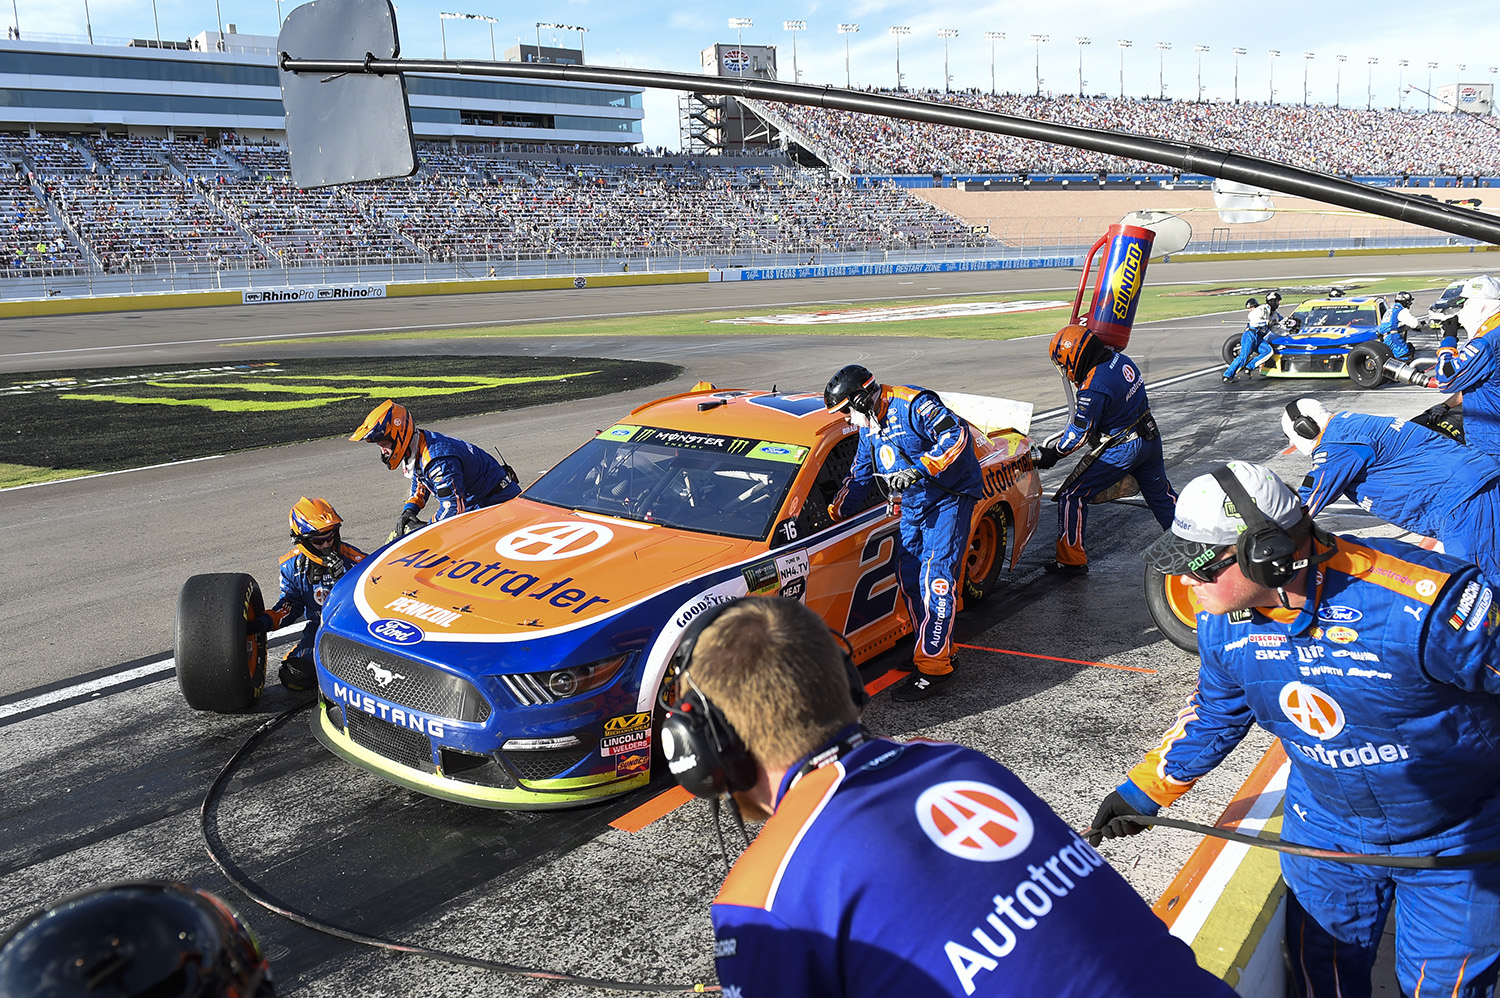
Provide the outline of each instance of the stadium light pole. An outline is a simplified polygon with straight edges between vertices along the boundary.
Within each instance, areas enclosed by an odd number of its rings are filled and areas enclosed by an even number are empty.
[[[1431,113],[1432,92],[1432,72],[1438,67],[1438,63],[1434,61],[1428,61],[1427,66],[1429,71],[1428,80],[1428,84],[1426,89],[1427,95],[1427,112]]]
[[[1308,68],[1311,61],[1315,58],[1315,54],[1309,51],[1304,53],[1304,95],[1303,106],[1308,107]]]
[[[1341,70],[1342,66],[1347,60],[1347,55],[1335,55],[1336,63],[1336,96],[1335,107],[1341,107]]]
[[[1398,86],[1397,90],[1398,96],[1398,111],[1403,110],[1404,98],[1404,90],[1402,82],[1404,68],[1409,67],[1409,61],[1401,58],[1398,62]]]
[[[900,37],[911,34],[911,27],[903,26],[889,26],[889,34],[895,38],[895,52],[896,86],[897,91],[902,91],[902,76],[900,68],[899,53]]]
[[[730,17],[727,25],[737,31],[737,54],[736,67],[737,75],[742,77],[747,61],[744,56],[742,41],[742,32],[744,28],[753,27],[753,19],[742,17]],[[742,122],[742,152],[743,150],[743,120]]]
[[[1091,38],[1087,36],[1075,36],[1075,42],[1078,48],[1078,68],[1079,90],[1079,97],[1083,98],[1085,84],[1083,66],[1083,50],[1085,46],[1091,45]]]
[[[1281,54],[1280,50],[1272,49],[1268,50],[1270,59],[1269,64],[1270,69],[1268,78],[1269,82],[1269,102],[1273,107],[1275,104],[1274,69],[1275,61]]]
[[[226,51],[226,47],[224,39],[224,23],[221,11],[221,6],[219,0],[215,0],[217,22],[218,40],[217,47],[218,51]],[[17,32],[19,37],[19,28]]]
[[[1050,41],[1050,35],[1044,34],[1030,34],[1030,41],[1035,45],[1035,66],[1036,96],[1041,97],[1041,86],[1042,78],[1040,77],[1039,58],[1040,44],[1046,42]]]
[[[1459,113],[1459,109],[1461,82],[1461,77],[1466,68],[1465,64],[1456,64],[1455,88],[1453,95],[1453,109],[1454,113]]]
[[[1117,39],[1117,45],[1120,51],[1120,71],[1119,76],[1120,94],[1120,98],[1123,99],[1125,94],[1124,81],[1125,50],[1133,46],[1132,40],[1121,39]]]
[[[84,0],[86,25],[86,31],[90,46],[93,42],[91,24],[91,18],[89,9],[88,0]],[[279,0],[278,1],[278,12],[279,10]]]
[[[1373,67],[1378,64],[1378,57],[1367,57],[1367,111],[1373,111]]]
[[[1235,58],[1234,63],[1234,74],[1233,85],[1234,103],[1239,105],[1238,86],[1239,58],[1247,53],[1247,49],[1240,47],[1236,47],[1232,49]]]
[[[1171,49],[1171,42],[1157,41],[1156,46],[1159,53],[1159,99],[1164,99],[1164,52]]]
[[[951,77],[949,70],[949,40],[959,35],[958,29],[944,28],[938,30],[937,34],[944,42],[944,71],[945,81],[944,92],[949,94]]]
[[[498,23],[496,19],[487,15],[463,13],[440,12],[440,27],[447,19],[477,20],[489,22],[489,26],[492,51],[492,61],[496,61],[496,49],[494,37],[494,24]],[[446,43],[445,28],[443,28],[443,48],[446,53]],[[557,25],[542,24],[538,27],[561,27]],[[538,60],[540,60],[540,44],[538,50]]]
[[[159,19],[156,0],[152,0],[153,17],[155,25],[156,40],[158,44],[159,49],[161,45],[161,40],[159,23]]]
[[[995,69],[996,61],[995,51],[996,47],[996,42],[1005,40],[1006,36],[1004,32],[986,31],[984,34],[985,39],[991,41],[992,57],[991,64],[992,74],[992,96],[995,96],[997,92],[996,85],[996,73]]]
[[[1203,98],[1202,73],[1202,54],[1209,51],[1210,47],[1206,45],[1195,44],[1194,49],[1197,54],[1197,101],[1202,104]]]
[[[783,20],[783,30],[792,33],[794,83],[800,83],[800,73],[798,67],[796,44],[797,32],[806,30],[807,24],[806,20]]]
[[[860,27],[859,23],[840,23],[838,26],[838,32],[846,37],[846,89],[852,89],[850,69],[850,55],[848,35],[858,32]]]

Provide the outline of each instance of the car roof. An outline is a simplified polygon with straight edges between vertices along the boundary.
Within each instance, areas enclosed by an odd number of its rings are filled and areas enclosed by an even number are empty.
[[[1351,297],[1347,296],[1334,298],[1319,298],[1307,299],[1298,306],[1298,310],[1312,306],[1339,306],[1351,304],[1372,304],[1380,299],[1380,296],[1363,296]]]
[[[826,411],[821,393],[789,393],[760,390],[742,390],[695,386],[695,390],[646,403],[636,408],[622,421],[684,431],[766,440],[814,447],[826,437],[843,437],[847,424],[843,417]]]

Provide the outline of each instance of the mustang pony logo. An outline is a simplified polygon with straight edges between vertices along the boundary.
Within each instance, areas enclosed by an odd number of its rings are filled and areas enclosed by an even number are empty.
[[[407,678],[403,674],[395,673],[391,670],[384,668],[372,661],[365,666],[370,670],[376,683],[383,688],[398,680]]]

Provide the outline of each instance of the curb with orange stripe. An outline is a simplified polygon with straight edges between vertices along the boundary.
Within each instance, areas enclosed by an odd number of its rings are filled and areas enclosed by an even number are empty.
[[[1242,998],[1285,995],[1286,984],[1282,950],[1285,890],[1277,853],[1215,838],[1204,839],[1153,908],[1174,935],[1191,944],[1199,965],[1229,983]],[[1257,837],[1279,836],[1282,827],[1283,800],[1290,765],[1279,740],[1270,747],[1215,824]]]

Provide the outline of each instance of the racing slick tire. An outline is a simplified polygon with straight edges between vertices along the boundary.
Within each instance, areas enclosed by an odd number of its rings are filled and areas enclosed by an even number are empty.
[[[1226,339],[1221,349],[1221,356],[1226,364],[1232,363],[1239,355],[1241,343],[1241,337],[1238,333]]]
[[[241,573],[200,574],[189,578],[180,592],[176,615],[174,655],[177,679],[184,698],[193,709],[223,713],[241,713],[254,707],[262,692],[266,677],[267,643],[265,634],[248,635],[247,623],[265,610],[258,584],[250,575]]]
[[[997,590],[999,577],[1003,569],[1011,535],[1010,512],[1003,503],[996,503],[976,522],[965,557],[963,590],[965,606],[972,606],[983,602]]]
[[[1200,606],[1190,590],[1182,581],[1181,576],[1164,574],[1148,565],[1145,570],[1144,584],[1147,609],[1152,619],[1164,637],[1177,647],[1197,655],[1196,616]]]
[[[1384,368],[1385,362],[1392,357],[1392,352],[1385,344],[1377,342],[1360,343],[1351,349],[1346,360],[1346,370],[1349,377],[1357,387],[1367,390],[1378,388],[1385,379]]]

